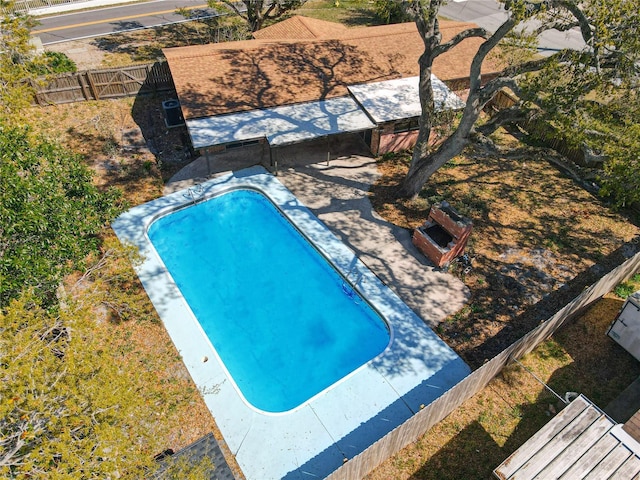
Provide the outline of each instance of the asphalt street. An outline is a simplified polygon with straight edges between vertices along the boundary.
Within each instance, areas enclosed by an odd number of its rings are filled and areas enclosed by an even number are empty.
[[[214,16],[216,12],[208,8],[204,0],[154,0],[148,2],[129,4],[40,18],[40,25],[33,30],[31,34],[39,36],[44,45],[76,39],[105,35],[112,33],[156,26],[186,20],[183,16],[175,13],[177,9],[184,8],[190,9],[200,16]],[[495,31],[507,17],[501,4],[494,0],[454,0],[440,8],[440,13],[443,17],[453,20],[472,22],[490,31]],[[540,37],[540,54],[548,55],[562,48],[581,48],[584,44],[577,29],[566,32],[548,31]]]
[[[496,30],[504,21],[508,17],[502,5],[494,0],[454,0],[440,8],[440,15],[446,18],[459,21],[472,22],[492,32]],[[574,29],[567,32],[548,31],[543,33],[539,38],[539,53],[543,55],[550,55],[559,50],[565,48],[579,49],[583,47],[584,43],[578,29]]]
[[[214,16],[216,12],[208,8],[204,0],[155,0],[149,2],[130,4],[39,18],[40,25],[34,28],[31,33],[39,37],[44,45],[78,39],[99,36],[129,30],[152,27],[160,25],[185,21],[185,17],[174,12],[178,9],[183,8],[192,10],[198,16]]]

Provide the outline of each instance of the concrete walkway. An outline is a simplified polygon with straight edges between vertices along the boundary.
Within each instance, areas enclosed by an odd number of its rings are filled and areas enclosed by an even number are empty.
[[[446,318],[461,309],[469,299],[470,293],[464,284],[455,277],[437,270],[428,261],[411,243],[411,232],[395,226],[384,220],[373,211],[368,196],[369,187],[379,176],[374,159],[363,155],[348,156],[317,163],[296,162],[292,154],[282,157],[290,159],[283,163],[277,178],[321,220],[388,286],[417,314],[430,326],[434,327]],[[165,187],[165,195],[221,173],[228,163],[218,158],[214,163],[216,168],[212,170],[212,162],[201,157],[174,176]],[[241,169],[249,166],[248,161],[238,162]]]

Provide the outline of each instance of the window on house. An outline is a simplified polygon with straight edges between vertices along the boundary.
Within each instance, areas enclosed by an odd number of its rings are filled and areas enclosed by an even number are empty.
[[[399,133],[417,130],[419,130],[419,117],[399,121],[394,124],[394,133]]]

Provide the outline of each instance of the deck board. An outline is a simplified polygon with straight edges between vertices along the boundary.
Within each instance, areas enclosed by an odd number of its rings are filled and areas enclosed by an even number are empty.
[[[584,396],[582,394],[562,411],[494,470],[494,476],[501,480],[546,480],[550,479],[575,480],[640,480],[640,446],[621,424],[617,424]],[[636,418],[640,422],[640,413]]]
[[[632,455],[614,474],[610,476],[610,480],[626,480],[640,477],[640,458],[636,455]]]
[[[572,465],[560,478],[564,480],[573,480],[582,479],[612,451],[619,443],[612,435],[605,435],[590,450],[588,455],[583,456],[580,460]]]
[[[607,433],[612,427],[611,423],[605,416],[601,416],[586,430],[575,440],[571,446],[570,456],[564,455],[559,455],[544,468],[539,474],[534,477],[535,480],[546,480],[552,478],[558,478],[594,446],[601,437]]]
[[[637,441],[640,442],[640,409],[624,424],[623,428],[627,433]]]
[[[528,440],[515,452],[503,462],[499,468],[494,473],[498,478],[503,479],[509,478],[529,460],[537,452],[550,440],[552,439],[578,416],[590,406],[583,397],[579,397],[560,412],[553,420],[549,422],[535,435]]]
[[[528,479],[533,478],[544,469],[549,462],[559,457],[563,458],[565,462],[577,461],[577,457],[572,459],[570,452],[565,453],[567,449],[581,433],[588,429],[601,415],[597,410],[591,408],[587,408],[556,435],[545,443],[515,474],[509,478],[518,479]]]
[[[585,480],[601,480],[606,479],[616,472],[621,465],[633,454],[624,444],[618,444],[585,478]]]

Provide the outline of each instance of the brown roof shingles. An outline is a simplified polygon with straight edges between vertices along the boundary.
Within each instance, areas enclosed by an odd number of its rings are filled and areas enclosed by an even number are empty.
[[[342,24],[310,18],[302,16],[294,16],[284,21],[278,22],[253,33],[254,38],[259,39],[272,39],[277,40],[296,39],[300,40],[305,39],[333,38],[342,34],[348,27]]]
[[[423,43],[413,23],[372,27],[340,28],[339,38],[308,40],[282,40],[262,39],[166,49],[164,53],[168,61],[185,118],[189,119],[323,99],[346,95],[348,85],[419,75],[418,59],[423,50]],[[468,76],[471,59],[482,40],[473,38],[464,41],[451,51],[436,59],[433,69],[435,75],[444,80]],[[441,21],[443,41],[450,39],[459,32],[475,25],[467,23]],[[294,22],[293,35],[300,22],[294,18],[280,23]]]

